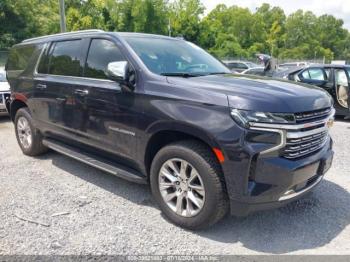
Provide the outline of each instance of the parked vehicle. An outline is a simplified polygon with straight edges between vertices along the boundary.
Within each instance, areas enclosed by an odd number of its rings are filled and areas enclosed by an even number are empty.
[[[350,116],[349,108],[350,102],[350,66],[331,64],[333,65],[314,65],[304,68],[297,68],[289,72],[287,78],[292,81],[301,82],[321,87],[329,93],[333,97],[334,101],[334,105],[336,110],[336,114],[340,116]]]
[[[241,74],[256,75],[261,76],[265,76],[265,71],[264,69],[266,68],[262,67],[255,67],[253,68],[252,68],[242,71]]]
[[[287,63],[281,64],[280,63],[279,68],[284,69],[288,69],[296,67],[304,67],[310,65],[310,63],[308,62],[290,62],[292,63]]]
[[[281,81],[234,75],[220,62],[194,44],[178,39],[154,35],[131,33],[112,33],[94,30],[54,35],[26,40],[12,48],[7,65],[7,75],[11,88],[11,99],[10,114],[14,123],[18,143],[24,154],[34,156],[44,153],[49,148],[90,165],[130,181],[150,184],[153,196],[167,218],[174,223],[186,228],[195,229],[206,227],[217,222],[230,210],[232,215],[242,216],[254,211],[281,206],[302,196],[318,185],[331,165],[333,156],[332,141],[328,133],[334,111],[331,97],[324,91]]]
[[[6,73],[3,67],[0,67],[0,116],[8,115],[6,105],[9,100],[10,96],[10,87],[7,81],[6,77]]]
[[[260,66],[256,64],[251,62],[245,61],[235,61],[228,60],[222,62],[233,72],[236,73],[240,73],[248,69],[258,67]]]

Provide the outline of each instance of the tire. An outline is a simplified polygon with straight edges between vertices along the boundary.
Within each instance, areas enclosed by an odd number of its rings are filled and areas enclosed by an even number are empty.
[[[195,230],[206,228],[214,224],[224,217],[228,210],[228,199],[221,169],[217,160],[209,148],[200,142],[193,140],[187,140],[171,144],[162,148],[155,156],[151,166],[150,180],[152,193],[155,199],[164,215],[173,223],[184,228]],[[183,181],[183,175],[176,176],[175,174],[181,174],[185,173],[186,180],[190,180],[198,174],[198,178],[193,179],[189,182]],[[183,200],[183,195],[174,197],[171,201],[165,201],[178,194],[185,194],[185,200]],[[187,172],[181,172],[181,167],[187,164]],[[173,175],[168,179],[169,175],[166,171]],[[194,195],[197,201],[192,201]],[[172,180],[176,177],[176,183]],[[180,186],[175,184],[180,182]],[[161,190],[159,185],[163,185]],[[201,191],[196,191],[197,187]],[[182,198],[182,202],[177,200]]]
[[[17,141],[22,151],[25,155],[32,156],[36,156],[40,155],[44,153],[48,150],[42,143],[43,138],[39,130],[34,127],[32,118],[30,112],[28,108],[24,107],[19,109],[16,113],[15,119],[14,124],[15,122],[15,128]]]

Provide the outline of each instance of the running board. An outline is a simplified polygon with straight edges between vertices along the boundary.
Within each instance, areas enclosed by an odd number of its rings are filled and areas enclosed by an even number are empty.
[[[43,139],[43,145],[55,151],[91,166],[111,174],[129,181],[134,182],[141,184],[147,184],[146,178],[139,173],[129,168],[109,161],[102,158],[83,151],[73,147],[54,140],[48,139]]]

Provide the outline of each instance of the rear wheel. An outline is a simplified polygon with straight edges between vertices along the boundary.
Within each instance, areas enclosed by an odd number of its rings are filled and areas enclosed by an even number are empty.
[[[198,229],[207,227],[217,222],[226,214],[228,207],[228,202],[220,167],[217,161],[210,150],[206,146],[199,142],[195,141],[183,141],[166,146],[159,151],[152,162],[151,173],[151,184],[152,192],[161,209],[168,219],[178,225],[190,229]]]
[[[41,154],[47,151],[47,149],[42,143],[42,136],[38,130],[34,127],[32,118],[28,108],[22,108],[17,111],[15,118],[16,137],[19,145],[23,153],[30,156],[36,156]]]

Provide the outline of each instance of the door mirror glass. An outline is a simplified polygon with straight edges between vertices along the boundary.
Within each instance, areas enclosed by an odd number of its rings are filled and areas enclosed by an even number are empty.
[[[107,65],[107,74],[110,79],[117,81],[125,81],[127,80],[128,66],[128,62],[126,61],[119,61],[117,62],[112,62]]]

